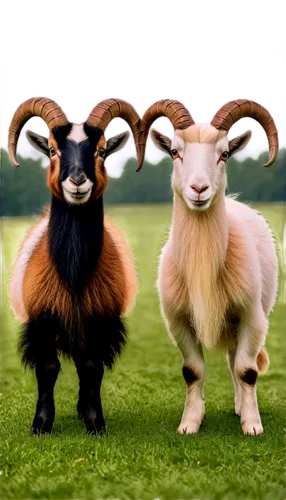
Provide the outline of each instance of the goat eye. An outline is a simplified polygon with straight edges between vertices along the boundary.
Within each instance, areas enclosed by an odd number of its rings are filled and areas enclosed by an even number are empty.
[[[229,152],[225,151],[221,154],[221,158],[224,162],[225,161],[229,158]]]
[[[173,149],[172,148],[171,153],[173,157],[177,157],[178,155],[178,150],[177,149]]]
[[[97,151],[98,156],[99,156],[104,159],[106,154],[106,150],[102,148],[98,148],[100,149]]]
[[[50,149],[50,157],[54,156],[56,153],[55,149],[52,147]]]

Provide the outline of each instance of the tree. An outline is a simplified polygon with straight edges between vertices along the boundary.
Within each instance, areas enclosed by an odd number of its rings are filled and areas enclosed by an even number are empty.
[[[29,215],[40,212],[42,206],[46,204],[50,201],[50,193],[46,185],[46,169],[43,168],[41,159],[19,158],[20,167],[16,168],[11,164],[6,151],[2,149],[1,154],[1,210],[3,216]]]
[[[40,212],[43,205],[49,203],[51,195],[46,185],[46,176],[47,170],[42,165],[42,159],[20,158],[20,167],[16,168],[11,165],[6,151],[1,149],[1,197],[2,216],[29,215]],[[134,173],[138,162],[134,159],[129,159],[126,163],[120,178],[109,178],[109,184],[104,195],[105,202],[109,204],[166,203],[172,201],[173,194],[171,187],[172,163],[171,159],[167,157],[155,165],[145,161],[143,169],[138,173]],[[262,153],[258,159],[246,158],[243,162],[231,157],[227,164],[228,182],[227,193],[239,193],[239,199],[243,201],[253,201],[266,202],[281,201],[285,199],[285,179],[286,149],[280,149],[276,163],[271,167],[266,169],[262,165],[267,162],[268,152]]]

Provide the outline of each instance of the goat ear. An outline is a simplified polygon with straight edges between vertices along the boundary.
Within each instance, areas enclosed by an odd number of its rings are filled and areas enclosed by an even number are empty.
[[[26,131],[26,136],[29,142],[34,148],[43,153],[49,157],[49,152],[48,139],[31,131]]]
[[[232,139],[229,143],[229,156],[233,155],[244,148],[248,143],[251,137],[252,133],[249,129],[248,131],[241,135],[236,138]]]
[[[126,143],[130,135],[131,134],[127,131],[117,135],[111,138],[107,141],[106,148],[105,158],[117,151],[121,149]]]
[[[161,150],[165,152],[171,156],[172,158],[171,149],[171,140],[166,136],[165,136],[159,132],[154,129],[152,129],[151,132],[151,137],[155,145]]]

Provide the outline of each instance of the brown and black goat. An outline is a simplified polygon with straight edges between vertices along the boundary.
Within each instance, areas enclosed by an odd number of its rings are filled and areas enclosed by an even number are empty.
[[[77,408],[79,417],[83,418],[88,432],[94,434],[105,430],[100,394],[100,389],[105,366],[111,367],[126,341],[126,331],[123,318],[134,302],[137,290],[137,282],[131,253],[122,233],[103,213],[103,193],[107,185],[107,177],[104,161],[106,157],[123,147],[130,133],[126,132],[105,141],[104,131],[111,120],[116,117],[124,118],[132,129],[139,158],[140,150],[138,142],[141,119],[130,104],[118,99],[105,100],[94,107],[86,122],[79,125],[70,123],[61,109],[54,101],[46,98],[33,98],[20,105],[13,117],[9,131],[9,153],[11,161],[17,166],[16,149],[20,131],[29,118],[36,116],[43,118],[50,130],[49,139],[27,131],[27,138],[34,147],[50,157],[47,179],[48,186],[52,194],[51,205],[26,236],[19,251],[12,274],[10,286],[10,300],[12,308],[23,324],[19,344],[23,362],[26,366],[35,369],[38,385],[38,398],[35,416],[32,425],[32,434],[50,433],[54,422],[55,410],[53,391],[60,369],[59,352],[73,359],[78,372],[80,388]]]

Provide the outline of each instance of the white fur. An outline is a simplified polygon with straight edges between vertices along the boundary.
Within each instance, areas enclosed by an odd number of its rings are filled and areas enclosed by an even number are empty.
[[[83,183],[78,186],[74,185],[70,180],[68,176],[62,183],[64,197],[67,202],[71,204],[82,204],[88,201],[89,197],[90,197],[93,184],[94,183],[87,178],[84,183]],[[86,193],[86,195],[81,198],[77,199],[72,196],[72,194],[76,194],[77,193]]]
[[[35,225],[30,234],[25,240],[14,267],[10,285],[10,299],[11,307],[17,317],[23,322],[27,320],[28,318],[24,305],[23,294],[23,285],[25,272],[29,261],[32,255],[34,250],[42,237],[48,226],[48,218],[44,218],[36,225]]]
[[[162,251],[159,268],[158,285],[162,311],[168,330],[182,352],[184,365],[194,370],[198,378],[194,383],[188,386],[185,409],[179,429],[181,433],[197,433],[204,414],[203,391],[204,369],[203,355],[200,346],[202,342],[207,348],[220,347],[228,349],[229,366],[234,380],[236,412],[240,415],[244,434],[260,434],[263,430],[259,414],[256,393],[256,385],[245,384],[242,377],[248,370],[263,371],[268,361],[263,347],[268,329],[267,317],[275,302],[277,287],[277,258],[272,234],[265,220],[255,211],[234,199],[225,197],[226,176],[224,162],[218,161],[222,152],[228,150],[228,141],[225,133],[221,133],[209,125],[195,125],[184,131],[177,131],[172,143],[172,148],[178,149],[180,156],[174,162],[172,185],[175,193],[172,223],[168,241]],[[207,185],[208,189],[201,194],[202,199],[209,199],[208,203],[202,207],[194,205],[196,195],[191,184]]]
[[[184,141],[181,136],[175,135],[172,142],[172,149],[177,149],[182,159],[177,158],[174,162],[173,186],[174,190],[180,193],[191,210],[206,210],[211,204],[213,198],[221,182],[221,177],[225,175],[224,163],[222,160],[217,164],[221,154],[224,151],[228,151],[228,141],[226,136],[220,136],[217,130],[210,125],[201,125],[203,132],[197,133],[201,130],[198,125],[194,125],[189,128],[189,134],[185,132],[183,136],[189,139]],[[191,186],[206,186],[208,187],[200,194]],[[197,206],[194,204],[198,201],[208,201],[205,205]],[[193,142],[199,140],[202,142]],[[213,138],[217,139],[216,143]],[[215,164],[217,168],[213,168]]]
[[[71,140],[77,143],[87,139],[87,135],[85,133],[83,128],[83,124],[73,124],[71,131],[67,137],[67,139]]]
[[[199,377],[191,386],[187,386],[186,391],[186,401],[184,411],[178,431],[182,434],[196,433],[199,429],[205,413],[204,392],[204,374],[205,370],[204,365],[204,360],[201,345],[197,340],[193,331],[190,331],[188,324],[183,318],[173,318],[168,324],[169,330],[173,332],[174,336],[183,356],[184,365],[191,368],[195,366],[196,368],[196,372]]]

